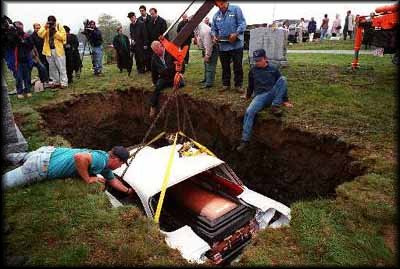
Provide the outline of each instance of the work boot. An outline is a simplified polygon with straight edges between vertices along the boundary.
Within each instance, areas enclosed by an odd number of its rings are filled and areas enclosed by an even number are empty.
[[[149,117],[152,119],[156,116],[157,110],[155,107],[151,107],[150,110]]]
[[[230,86],[223,86],[220,90],[219,88],[219,92],[223,92],[229,90],[230,88]]]
[[[201,88],[199,89],[208,89],[213,87],[210,85],[203,85],[199,87]]]
[[[281,117],[282,115],[282,111],[280,107],[281,106],[279,106],[273,105],[275,106],[271,106],[271,112],[274,116]]]
[[[247,147],[248,143],[248,141],[241,141],[240,145],[235,149],[239,152],[243,152],[246,147]]]

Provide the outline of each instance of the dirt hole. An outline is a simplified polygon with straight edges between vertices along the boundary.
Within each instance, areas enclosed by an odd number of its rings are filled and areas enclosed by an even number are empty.
[[[180,97],[187,107],[199,142],[206,146],[220,158],[228,163],[246,185],[254,190],[288,205],[295,201],[315,199],[317,197],[329,197],[334,195],[336,186],[366,172],[360,162],[352,157],[350,152],[353,147],[333,136],[317,135],[294,129],[283,128],[277,120],[256,120],[252,141],[246,153],[238,153],[234,149],[240,138],[243,115],[231,110],[227,105],[215,105],[206,101],[195,100],[186,95]],[[68,101],[41,108],[40,113],[45,122],[45,127],[54,135],[61,135],[70,142],[72,146],[108,150],[115,145],[131,146],[140,143],[149,126],[148,111],[149,93],[138,89],[130,89],[126,91],[116,91],[107,93],[80,95]],[[176,128],[176,108],[171,106],[167,129]],[[149,137],[152,138],[163,130],[166,120],[162,117]],[[185,133],[193,137],[187,120],[185,122]],[[167,99],[164,94],[161,98],[161,104]],[[183,126],[182,119],[182,111],[180,125]]]

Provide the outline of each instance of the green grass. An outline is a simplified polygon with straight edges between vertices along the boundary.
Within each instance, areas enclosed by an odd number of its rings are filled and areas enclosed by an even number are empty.
[[[391,249],[386,237],[397,232],[396,209],[396,155],[397,131],[396,127],[397,113],[395,84],[397,79],[397,73],[389,55],[382,58],[366,55],[360,57],[361,69],[356,72],[348,71],[353,56],[347,55],[309,54],[288,54],[289,67],[280,70],[288,78],[289,96],[295,106],[285,114],[282,120],[284,126],[297,128],[312,133],[338,135],[342,140],[358,145],[351,153],[369,168],[367,174],[337,187],[336,198],[297,202],[291,205],[293,219],[289,228],[261,231],[246,249],[238,266],[291,266],[296,265],[311,266],[395,266],[395,250]],[[5,239],[7,255],[28,255],[31,259],[28,265],[67,266],[91,265],[96,266],[122,266],[187,265],[177,252],[168,248],[154,223],[148,219],[134,206],[115,209],[111,208],[107,199],[97,186],[87,186],[79,178],[45,182],[5,192],[4,214],[12,229]],[[89,59],[85,59],[82,76],[66,89],[55,92],[47,91],[35,94],[31,99],[17,100],[15,96],[10,96],[14,113],[31,150],[47,144],[58,145],[71,145],[63,137],[51,135],[42,125],[42,119],[37,111],[40,107],[68,100],[79,94],[124,90],[131,87],[151,91],[150,74],[134,75],[129,79],[125,73],[120,74],[115,65],[104,65],[105,77],[95,77],[91,74]],[[216,87],[208,92],[199,90],[197,82],[203,77],[202,64],[199,51],[192,50],[190,64],[185,74],[186,86],[183,90],[194,98],[218,104],[227,104],[242,114],[249,102],[241,99],[235,93],[217,94],[216,89],[221,86],[221,68],[218,62]],[[306,49],[351,49],[352,42],[337,43],[340,48],[332,42],[304,45]],[[11,91],[14,86],[12,78],[8,72],[5,77]],[[244,57],[245,85],[247,84],[247,53]],[[266,113],[262,112],[260,117],[271,117]]]

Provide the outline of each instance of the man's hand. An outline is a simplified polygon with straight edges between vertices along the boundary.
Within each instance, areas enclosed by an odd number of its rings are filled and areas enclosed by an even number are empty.
[[[234,43],[237,39],[238,35],[237,33],[233,33],[229,35],[229,41],[230,43]]]
[[[208,55],[204,56],[204,61],[205,63],[209,63],[210,61],[210,56],[206,56]]]
[[[212,42],[213,44],[217,44],[218,42],[218,38],[216,36],[212,36]]]
[[[97,183],[105,183],[105,179],[100,177],[95,177],[95,176],[93,177],[89,177],[89,179],[88,184]]]
[[[245,99],[249,99],[246,94],[242,95],[241,94],[240,98]]]

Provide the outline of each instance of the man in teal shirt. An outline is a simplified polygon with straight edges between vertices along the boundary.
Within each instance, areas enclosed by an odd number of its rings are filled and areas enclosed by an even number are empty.
[[[97,182],[104,183],[107,181],[108,185],[122,192],[129,194],[133,193],[132,188],[127,188],[119,179],[115,178],[112,170],[119,168],[122,164],[126,163],[129,157],[129,152],[123,146],[115,146],[108,152],[96,150],[45,146],[28,153],[12,153],[7,155],[6,159],[16,165],[20,165],[19,167],[4,174],[2,180],[3,188],[6,190],[10,188],[28,184],[45,179],[50,179],[74,177],[80,176],[85,182],[89,184]],[[97,177],[98,173],[103,177]]]

